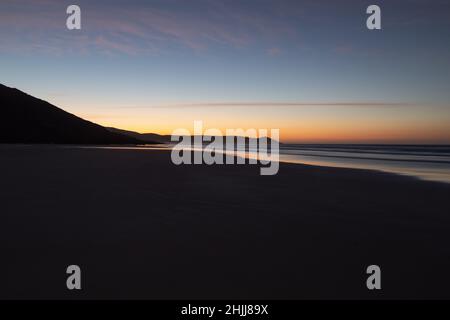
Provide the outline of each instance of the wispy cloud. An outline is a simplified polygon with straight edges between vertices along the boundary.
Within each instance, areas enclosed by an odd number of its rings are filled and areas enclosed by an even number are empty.
[[[278,101],[280,102],[220,102],[186,103],[158,105],[142,106],[128,106],[123,108],[215,108],[238,107],[309,107],[313,106],[320,107],[366,107],[364,108],[381,107],[385,108],[402,107],[415,106],[418,104],[406,102],[359,102],[355,101],[347,102],[290,102]]]
[[[351,45],[339,45],[334,48],[334,51],[339,54],[349,54],[354,52],[354,47]]]
[[[160,52],[178,46],[200,52],[207,50],[212,46],[220,45],[235,48],[245,47],[259,42],[276,43],[281,34],[287,37],[294,36],[296,31],[282,14],[260,10],[258,5],[247,8],[243,6],[236,6],[216,1],[194,1],[192,10],[175,10],[169,6],[158,6],[154,3],[125,6],[111,3],[101,5],[96,3],[79,1],[82,11],[82,30],[71,32],[65,29],[65,2],[49,0],[10,1],[6,0],[0,4],[0,34],[3,44],[0,50],[19,51],[23,52],[33,46],[33,51],[40,47],[43,53],[54,53],[53,49],[47,50],[46,47],[60,47],[63,51],[75,48],[86,51],[96,51],[131,55]],[[270,52],[274,55],[278,54],[280,49],[273,48]],[[195,4],[202,9],[195,11]],[[81,34],[85,38],[78,38],[76,34]]]
[[[281,50],[280,48],[275,47],[267,49],[267,51],[266,51],[268,55],[274,57],[280,55],[282,51]]]

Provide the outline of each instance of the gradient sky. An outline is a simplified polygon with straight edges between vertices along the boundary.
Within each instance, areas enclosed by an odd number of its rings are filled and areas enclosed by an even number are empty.
[[[193,120],[203,120],[206,127],[229,128],[279,128],[282,140],[292,142],[450,143],[450,1],[409,0],[387,1],[344,0],[340,1],[237,0],[233,1],[205,0],[106,1],[0,0],[0,83],[23,90],[89,120],[105,125],[143,132],[171,133],[174,128],[191,128]],[[72,31],[66,29],[66,7],[77,3],[82,9],[82,30]],[[366,7],[377,3],[382,9],[382,30],[371,31],[366,28]]]

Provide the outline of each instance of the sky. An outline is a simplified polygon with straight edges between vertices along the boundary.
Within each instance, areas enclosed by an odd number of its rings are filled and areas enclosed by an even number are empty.
[[[178,128],[193,129],[193,120],[202,120],[205,128],[280,129],[281,140],[285,142],[328,143],[450,143],[450,2],[446,0],[423,1],[415,0],[382,1],[348,0],[336,1],[304,0],[149,0],[145,1],[25,0],[0,0],[0,83],[13,87],[50,102],[74,114],[102,125],[137,131],[167,134]],[[382,30],[369,30],[366,26],[366,8],[373,3],[379,5],[382,13]],[[67,6],[75,4],[81,8],[81,30],[67,30]]]

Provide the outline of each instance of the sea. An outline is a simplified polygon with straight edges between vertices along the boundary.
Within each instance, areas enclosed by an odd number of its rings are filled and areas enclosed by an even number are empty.
[[[349,168],[369,169],[416,177],[420,179],[450,183],[450,145],[388,145],[360,144],[356,145],[352,144],[284,144],[280,146],[280,161],[284,162],[308,164],[312,165]]]

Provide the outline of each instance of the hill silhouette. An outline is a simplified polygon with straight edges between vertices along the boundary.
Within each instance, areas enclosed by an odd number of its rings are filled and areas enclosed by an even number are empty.
[[[147,143],[170,143],[171,141],[171,136],[169,135],[161,135],[153,133],[140,133],[133,131],[125,130],[112,127],[106,127],[109,131],[131,137]]]
[[[129,136],[147,143],[173,143],[171,140],[171,135],[161,135],[153,133],[140,133],[133,131],[126,130],[109,127],[105,127],[112,132],[121,134]],[[249,145],[251,141],[257,140],[258,146],[260,141],[263,139],[262,137],[258,138],[252,138],[244,137],[244,141],[245,145]],[[242,138],[237,136],[233,136],[235,145],[238,145],[238,138]],[[268,144],[272,143],[273,139],[268,137],[264,137],[267,139]],[[224,142],[225,144],[225,138],[228,136],[223,136]],[[279,144],[283,144],[280,141]],[[191,138],[195,136],[190,136]]]
[[[99,125],[80,118],[61,109],[47,102],[29,95],[17,89],[8,87],[0,84],[0,111],[1,115],[0,126],[0,143],[27,143],[50,144],[139,144],[144,142],[131,136],[110,131]]]

